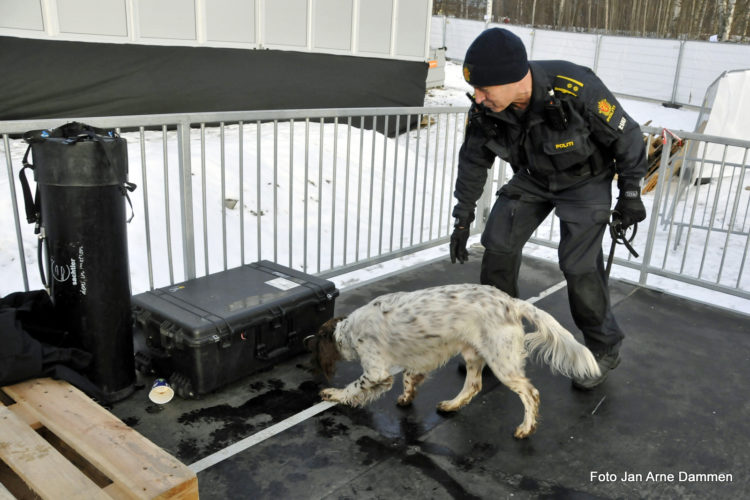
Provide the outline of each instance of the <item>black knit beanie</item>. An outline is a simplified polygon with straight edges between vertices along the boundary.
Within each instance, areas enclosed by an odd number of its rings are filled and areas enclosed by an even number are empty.
[[[484,31],[474,40],[468,49],[464,60],[463,69],[464,78],[470,85],[479,87],[508,84],[520,81],[528,72],[529,66],[525,48],[520,38],[508,30],[500,28],[493,28]]]

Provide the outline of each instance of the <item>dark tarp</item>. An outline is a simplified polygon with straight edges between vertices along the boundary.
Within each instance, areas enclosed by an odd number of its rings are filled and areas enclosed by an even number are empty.
[[[191,112],[360,107],[423,106],[428,63],[397,60],[287,51],[163,46],[55,41],[0,36],[0,120],[64,117],[82,117]]]

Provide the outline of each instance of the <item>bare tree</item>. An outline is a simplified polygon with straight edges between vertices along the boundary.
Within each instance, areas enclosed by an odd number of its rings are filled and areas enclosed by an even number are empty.
[[[564,6],[566,0],[555,0],[553,4],[553,19],[552,23],[555,28],[559,28],[561,26],[560,21],[562,17],[562,9]]]
[[[708,2],[705,0],[703,0],[701,5],[701,9],[700,14],[698,19],[699,19],[697,27],[697,36],[699,39],[702,35],[703,31],[703,26]]]
[[[656,18],[657,22],[656,23],[656,31],[657,35],[661,36],[664,32],[664,26],[666,25],[665,20],[665,16],[664,14],[666,9],[668,9],[668,5],[665,5],[664,1],[660,1],[658,4],[658,8]]]
[[[750,25],[750,1],[745,6],[744,27],[741,33],[741,39],[743,42],[746,41],[748,34],[748,29]]]
[[[680,17],[682,6],[682,0],[673,0],[672,7],[672,11],[667,31],[670,36],[675,36],[678,34],[677,27],[678,21]]]
[[[628,30],[632,32],[636,32],[636,25],[638,12],[640,11],[640,0],[635,0],[632,8],[630,12],[630,19],[628,25]]]
[[[604,23],[604,27],[605,31],[609,31],[610,28],[609,23],[610,2],[610,0],[605,0],[605,6]]]
[[[707,28],[709,35],[714,35],[718,33],[719,22],[720,16],[722,16],[723,5],[727,0],[718,0],[718,1],[711,2],[716,6],[712,12],[710,9],[711,5],[707,5],[707,11],[709,12],[707,16],[710,21],[709,22]],[[713,12],[713,16],[711,13]]]
[[[690,0],[690,15],[688,16],[687,27],[687,35],[689,39],[693,36],[693,29],[695,26],[696,17],[695,12],[695,4],[696,0]]]
[[[728,0],[716,0],[717,11],[717,15],[715,20],[716,22],[716,28],[715,32],[718,34],[722,30],[727,9],[728,8],[727,3]]]
[[[718,37],[720,41],[728,41],[733,20],[736,3],[736,0],[719,0],[718,18]]]
[[[736,40],[747,43],[750,32],[750,0],[522,0],[432,0],[434,14],[482,20],[491,7],[494,21],[509,18],[516,24],[562,29],[582,29],[629,34],[635,36],[667,36],[676,38],[705,39],[707,34],[717,34],[720,40]]]

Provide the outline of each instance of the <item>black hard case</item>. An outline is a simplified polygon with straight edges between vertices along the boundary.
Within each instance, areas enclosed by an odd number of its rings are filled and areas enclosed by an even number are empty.
[[[247,375],[270,367],[303,351],[303,338],[317,330],[319,326],[332,317],[338,291],[333,283],[268,261],[261,261],[137,295],[132,298],[135,321],[145,337],[150,364],[158,373],[169,376],[170,383],[179,396],[188,398],[207,393]]]

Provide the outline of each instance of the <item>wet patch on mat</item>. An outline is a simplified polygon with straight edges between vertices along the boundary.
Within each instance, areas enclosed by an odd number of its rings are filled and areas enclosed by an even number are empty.
[[[186,463],[190,463],[224,448],[261,430],[300,412],[319,402],[318,394],[320,385],[311,381],[302,382],[296,389],[286,389],[283,381],[273,379],[263,383],[263,387],[259,383],[255,383],[253,389],[260,391],[264,387],[268,390],[250,398],[239,406],[223,404],[192,410],[181,415],[178,419],[179,424],[186,426],[198,426],[213,429],[202,438],[193,437],[182,439],[178,445],[177,457]]]

